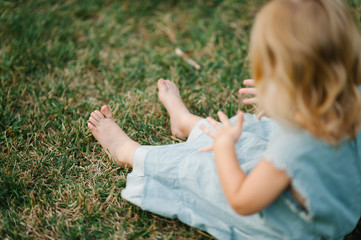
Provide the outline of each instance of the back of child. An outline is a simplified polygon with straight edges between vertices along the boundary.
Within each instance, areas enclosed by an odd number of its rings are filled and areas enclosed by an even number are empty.
[[[361,214],[361,40],[358,28],[344,3],[339,0],[272,0],[258,13],[252,32],[250,50],[250,58],[252,73],[256,86],[259,104],[270,118],[264,117],[260,120],[253,114],[239,115],[229,120],[224,114],[218,114],[223,125],[191,115],[187,115],[195,124],[190,132],[180,132],[189,139],[185,143],[163,146],[136,146],[132,156],[133,172],[128,175],[127,185],[121,196],[144,209],[171,218],[177,218],[190,225],[208,232],[219,239],[341,239],[355,227]],[[268,203],[255,211],[237,209],[227,194],[228,185],[223,182],[222,169],[234,155],[240,175],[225,176],[236,181],[253,181],[251,186],[273,189],[275,185],[281,186]],[[184,109],[174,84],[161,80],[158,86],[161,94],[173,94],[172,102]],[[90,129],[103,146],[107,148],[98,130],[103,120],[91,119]],[[236,139],[231,148],[234,154],[218,147],[221,134],[225,140]],[[253,174],[260,169],[271,169],[283,182],[274,182],[267,171],[255,178]],[[112,115],[103,111],[93,117],[110,119]],[[172,117],[177,114],[167,102],[165,106]],[[250,199],[258,202],[262,192]],[[215,152],[199,152],[200,147]],[[252,201],[244,202],[254,208]],[[241,199],[245,194],[237,196]]]
[[[360,153],[361,145],[361,133],[352,141],[346,141],[335,147],[313,136],[308,131],[280,127],[280,128],[263,155],[265,159],[269,160],[276,168],[285,170],[291,179],[291,188],[287,190],[272,204],[262,211],[265,219],[273,219],[268,223],[274,228],[286,233],[293,239],[312,239],[316,236],[321,236],[326,239],[342,239],[344,235],[352,231],[361,215],[361,157]],[[296,197],[292,191],[297,192]],[[277,221],[273,220],[276,215]],[[297,195],[302,197],[297,199]]]
[[[251,62],[253,66],[253,73],[258,89],[260,103],[269,115],[280,122],[279,132],[271,142],[263,156],[279,169],[285,169],[291,180],[292,195],[287,191],[264,211],[264,215],[278,215],[279,221],[273,221],[274,227],[284,231],[289,230],[290,236],[301,238],[302,234],[295,236],[294,232],[311,233],[329,239],[341,238],[353,229],[361,215],[361,145],[360,122],[361,100],[360,96],[361,76],[361,47],[358,29],[343,3],[337,0],[299,1],[289,1],[285,0],[272,2],[261,11],[254,27],[251,44]],[[297,219],[290,220],[292,214],[281,216],[279,209],[284,207],[289,204],[291,210],[298,213]]]

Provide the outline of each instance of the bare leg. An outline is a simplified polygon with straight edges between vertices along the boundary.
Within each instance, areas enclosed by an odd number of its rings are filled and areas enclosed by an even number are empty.
[[[171,128],[171,134],[179,138],[187,138],[189,135],[192,129],[198,121],[202,119],[201,117],[191,114],[186,107],[183,102],[180,96],[179,91],[176,85],[172,82],[168,80],[160,79],[158,80],[159,98],[160,100],[167,110],[170,116]]]
[[[115,123],[113,119],[112,114],[108,106],[103,106],[100,111],[97,110],[91,113],[89,120],[88,127],[94,136],[102,146],[105,150],[110,158],[114,158],[119,166],[126,165],[132,167],[132,159],[134,151],[140,145],[136,142],[130,139],[119,126]]]

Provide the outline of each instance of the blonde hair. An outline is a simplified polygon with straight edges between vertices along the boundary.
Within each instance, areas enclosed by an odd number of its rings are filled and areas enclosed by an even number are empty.
[[[279,120],[283,120],[307,130],[313,135],[330,143],[336,143],[345,138],[355,138],[360,128],[361,112],[361,97],[357,87],[361,84],[361,40],[357,25],[345,5],[339,0],[272,0],[258,14],[252,31],[250,49],[250,56],[252,74],[255,81],[260,105],[268,115]]]

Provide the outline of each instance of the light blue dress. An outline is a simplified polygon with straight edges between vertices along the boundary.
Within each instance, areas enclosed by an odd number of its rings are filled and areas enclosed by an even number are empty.
[[[273,121],[265,117],[259,120],[253,115],[245,114],[243,132],[236,145],[236,150],[239,163],[245,172],[249,173],[262,157],[273,163],[275,167],[286,170],[291,179],[292,185],[306,201],[307,209],[303,209],[294,198],[289,190],[284,191],[273,203],[259,213],[249,216],[241,216],[234,212],[227,202],[221,188],[215,166],[213,152],[201,153],[198,149],[213,143],[211,139],[199,129],[199,124],[210,125],[204,120],[200,120],[194,128],[186,142],[178,144],[162,146],[142,146],[136,149],[133,159],[133,172],[128,174],[126,187],[122,192],[122,197],[148,211],[170,218],[176,218],[189,225],[204,230],[218,239],[341,239],[344,235],[352,231],[361,215],[361,132],[356,140],[343,142],[341,146],[335,148],[315,138],[305,131],[280,127]],[[235,118],[230,119],[234,122]]]

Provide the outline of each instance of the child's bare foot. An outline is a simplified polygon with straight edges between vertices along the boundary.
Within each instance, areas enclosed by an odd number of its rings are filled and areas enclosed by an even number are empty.
[[[159,98],[160,100],[167,110],[170,116],[171,128],[171,133],[175,136],[179,138],[186,138],[194,126],[201,118],[197,116],[190,113],[184,104],[180,96],[179,91],[176,85],[172,82],[168,80],[161,79],[158,80]]]
[[[120,166],[125,165],[132,166],[132,158],[134,150],[140,145],[129,138],[124,132],[114,121],[112,117],[112,114],[108,106],[103,106],[100,111],[96,110],[92,112],[89,118],[88,128],[89,128],[93,135],[95,137],[105,150],[110,158],[113,157]]]

